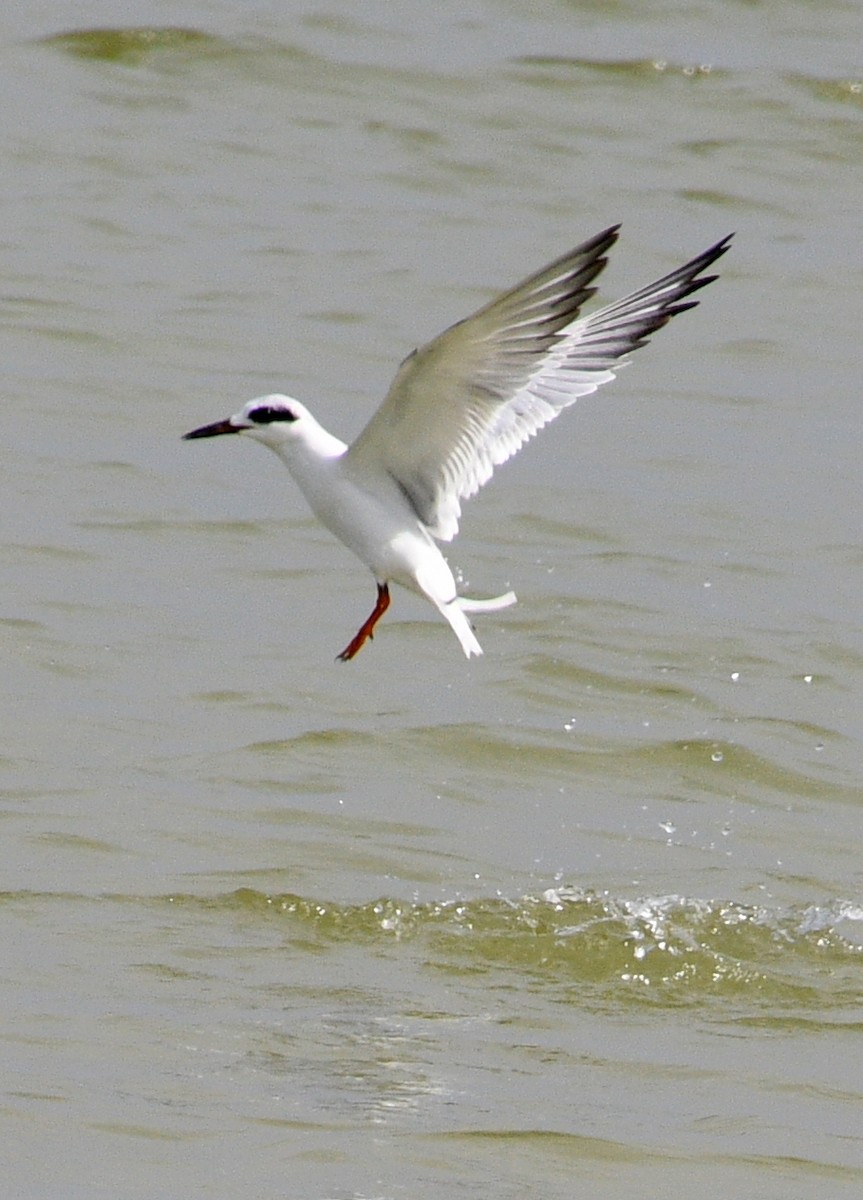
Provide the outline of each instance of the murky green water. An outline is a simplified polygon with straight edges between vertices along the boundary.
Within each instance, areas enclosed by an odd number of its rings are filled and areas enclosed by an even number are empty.
[[[764,1200],[858,1196],[863,1185],[861,811],[863,668],[859,352],[863,111],[855,9],[837,4],[561,4],[234,6],[186,2],[165,8],[36,4],[4,11],[4,391],[0,627],[5,666],[0,744],[4,1178],[15,1197],[542,1197],[716,1195]],[[619,297],[737,229],[721,278],[610,386],[563,417],[469,505],[451,560],[478,595],[515,589],[520,606],[480,621],[484,658],[467,664],[449,630],[414,598],[398,595],[373,644],[348,668],[332,660],[372,605],[373,581],[306,514],[280,464],[251,445],[183,445],[180,434],[267,390],[290,391],[346,438],[361,427],[405,352],[528,271],[617,219],[624,223],[601,293]]]

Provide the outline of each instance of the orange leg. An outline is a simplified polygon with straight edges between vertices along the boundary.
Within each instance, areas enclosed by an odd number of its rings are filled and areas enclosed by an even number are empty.
[[[337,660],[343,662],[350,661],[359,651],[367,640],[373,640],[374,629],[378,621],[390,606],[390,595],[386,584],[378,584],[377,599],[373,611],[347,646],[341,653],[337,655]]]

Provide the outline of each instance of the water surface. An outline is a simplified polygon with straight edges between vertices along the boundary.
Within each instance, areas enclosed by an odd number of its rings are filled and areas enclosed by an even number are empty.
[[[6,1174],[17,1196],[393,1197],[583,1195],[859,1196],[863,1175],[859,1055],[863,902],[859,848],[863,661],[859,352],[863,109],[855,10],[837,3],[719,4],[332,4],[326,8],[141,3],[121,21],[115,5],[32,4],[3,14],[5,436],[2,449],[2,912]],[[346,439],[363,427],[403,354],[548,259],[619,219],[624,231],[601,284],[608,299],[644,284],[736,228],[719,280],[612,384],[561,419],[470,504],[450,559],[477,595],[516,589],[520,606],[480,620],[484,658],[467,663],[449,629],[415,598],[398,594],[373,643],[350,667],[332,662],[372,604],[373,581],[307,514],[278,461],[245,442],[182,444],[180,434],[273,389],[298,395]]]

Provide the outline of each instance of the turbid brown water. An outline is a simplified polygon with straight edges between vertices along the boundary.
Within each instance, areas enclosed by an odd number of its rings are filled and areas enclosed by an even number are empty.
[[[214,1197],[598,1198],[703,1194],[764,1200],[859,1197],[863,1181],[861,1070],[861,725],[863,658],[859,245],[863,244],[863,131],[855,9],[838,4],[694,5],[507,3],[293,6],[205,3],[79,6],[64,0],[3,9],[4,321],[2,778],[4,1179],[15,1198]],[[448,630],[406,595],[350,669],[331,659],[369,597],[366,573],[310,519],[277,461],[252,445],[193,455],[181,433],[270,390],[295,394],[348,440],[381,400],[399,357],[533,267],[618,219],[623,239],[601,283],[606,300],[651,280],[734,227],[738,236],[702,306],[665,329],[615,383],[577,405],[471,503],[451,559],[479,595],[514,588],[519,607],[481,620],[484,659],[467,664]]]

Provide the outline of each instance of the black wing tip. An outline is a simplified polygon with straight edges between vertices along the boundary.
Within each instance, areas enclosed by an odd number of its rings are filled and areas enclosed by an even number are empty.
[[[593,256],[596,261],[617,242],[622,225],[623,224],[619,222],[609,226],[589,239],[576,245],[571,251],[561,257],[558,261],[580,257]]]
[[[709,267],[727,252],[735,235],[733,230],[668,277],[690,275],[692,282],[691,291],[704,286],[716,280],[717,274],[698,280],[699,273]],[[572,254],[594,254],[594,261],[598,267],[597,274],[606,264],[607,260],[603,256],[616,242],[623,224],[619,222],[608,227],[603,231],[577,248]]]
[[[618,240],[622,226],[622,222],[618,222],[609,226],[587,242],[585,248],[596,246],[600,253],[612,247]]]
[[[706,275],[701,274],[728,252],[734,233],[723,238],[684,265],[650,286],[645,291],[663,284],[674,284],[677,290],[677,295],[669,298],[669,304],[662,309],[670,316],[697,305],[698,300],[682,305],[678,301],[708,286],[720,277],[717,273]]]
[[[556,261],[562,263],[569,261],[582,264],[578,269],[583,270],[588,262],[596,266],[595,274],[599,273],[607,263],[606,252],[612,248],[618,240],[621,224],[617,223],[608,227],[599,233],[579,244]]]
[[[690,266],[696,268],[695,273],[706,268],[716,261],[726,253],[730,247],[733,238],[735,235],[733,231],[718,241],[693,260]],[[711,283],[717,276],[713,276],[710,281]]]
[[[717,280],[720,276],[717,274],[712,274],[707,276],[697,276],[690,281],[683,295],[688,295],[705,287]]]

